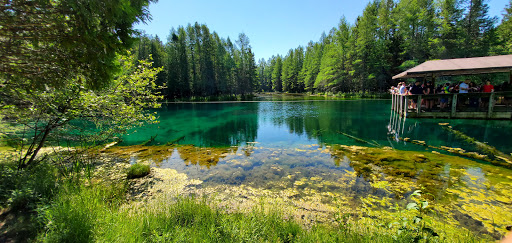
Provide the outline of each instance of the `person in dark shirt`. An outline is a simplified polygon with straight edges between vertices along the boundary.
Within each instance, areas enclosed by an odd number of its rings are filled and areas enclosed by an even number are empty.
[[[416,81],[414,85],[412,86],[410,90],[410,94],[415,95],[423,94],[423,88],[420,83],[420,81]]]
[[[423,87],[421,87],[420,81],[416,81],[414,85],[411,87],[410,92],[409,90],[410,95],[422,95],[423,93]],[[417,97],[415,97],[411,99],[412,104],[412,109],[416,109],[417,107]]]
[[[512,91],[512,80],[509,82],[504,82],[501,88],[502,91],[507,92],[504,96],[504,103],[507,107],[511,106],[512,108],[512,94],[509,93]]]
[[[434,86],[431,81],[428,81],[423,90],[423,94],[427,95],[434,94],[435,94],[435,90]],[[425,104],[427,111],[431,111],[434,105],[434,99],[426,97],[425,98]]]

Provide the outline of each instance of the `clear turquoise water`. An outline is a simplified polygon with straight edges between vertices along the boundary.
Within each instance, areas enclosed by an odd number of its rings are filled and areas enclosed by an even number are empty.
[[[424,147],[399,141],[395,137],[408,138],[425,141],[430,145],[439,146],[458,147],[470,151],[477,150],[473,146],[462,141],[443,129],[438,123],[450,123],[453,128],[490,145],[505,153],[512,153],[512,120],[505,121],[430,119],[400,119],[390,112],[390,100],[358,100],[354,101],[311,101],[289,102],[249,102],[227,103],[185,103],[164,105],[158,111],[160,123],[134,130],[130,135],[124,137],[122,145],[134,145],[143,143],[155,136],[153,145],[159,145],[171,142],[177,144],[192,144],[199,147],[218,147],[239,146],[251,141],[266,146],[294,146],[308,144],[339,144],[368,146],[368,145],[338,133],[342,132],[370,142],[403,150],[424,150]]]
[[[149,160],[155,166],[175,169],[191,178],[203,181],[202,188],[222,185],[235,186],[241,185],[279,192],[286,191],[296,193],[295,199],[315,197],[321,197],[322,202],[330,203],[340,198],[359,206],[363,197],[390,198],[403,203],[412,192],[418,189],[432,196],[434,210],[445,218],[447,225],[454,221],[474,232],[490,234],[498,238],[506,225],[512,224],[512,206],[512,170],[473,160],[466,160],[451,156],[438,156],[425,147],[405,142],[397,138],[425,141],[429,145],[461,148],[467,151],[481,152],[471,144],[464,141],[442,128],[438,123],[449,123],[453,128],[490,145],[507,154],[512,153],[512,121],[458,120],[436,119],[402,119],[391,113],[389,100],[355,100],[350,101],[239,102],[233,103],[187,103],[167,104],[158,110],[160,123],[136,129],[123,138],[122,145],[138,145],[154,138],[148,145],[163,145],[169,143],[192,146],[165,147],[153,156],[144,157],[139,153],[133,153],[130,161]],[[396,148],[389,159],[386,150],[376,150],[375,155],[334,149],[340,145],[354,145],[368,147],[386,146]],[[412,159],[420,151],[429,158],[425,161],[416,162]],[[340,133],[348,134],[359,139],[350,138]],[[395,152],[403,150],[415,152]]]

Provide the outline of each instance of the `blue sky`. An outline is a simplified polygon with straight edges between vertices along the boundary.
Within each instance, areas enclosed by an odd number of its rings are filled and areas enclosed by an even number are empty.
[[[273,55],[279,54],[285,55],[290,48],[295,48],[300,45],[305,46],[310,40],[318,41],[322,33],[327,32],[338,24],[341,17],[345,16],[349,23],[354,23],[357,16],[361,15],[369,0],[261,0],[257,1],[241,0],[187,0],[183,1],[167,0],[159,0],[158,3],[150,5],[150,10],[153,20],[146,25],[141,24],[134,27],[143,30],[149,35],[158,35],[161,40],[165,42],[171,28],[181,26],[196,22],[207,25],[211,31],[216,31],[220,37],[226,38],[229,36],[233,41],[238,38],[238,34],[244,32],[250,39],[250,43],[255,54],[256,60],[263,58],[267,59]],[[490,15],[501,17],[508,0],[487,0],[490,7]]]

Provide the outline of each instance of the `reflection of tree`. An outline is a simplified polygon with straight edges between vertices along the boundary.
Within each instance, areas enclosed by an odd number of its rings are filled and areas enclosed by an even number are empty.
[[[345,132],[354,136],[363,138],[368,140],[377,139],[386,140],[385,125],[375,123],[380,121],[369,117],[381,114],[383,105],[379,103],[369,103],[366,101],[343,101],[339,102],[321,101],[316,102],[294,102],[286,103],[280,102],[268,104],[272,107],[267,107],[265,111],[269,113],[272,122],[276,125],[286,124],[290,132],[300,135],[306,134],[309,139],[316,138],[322,143],[338,143],[345,140],[350,144],[355,143],[337,132]],[[382,125],[382,134],[376,132],[377,127]]]
[[[208,147],[213,146],[236,146],[245,142],[251,142],[256,139],[258,126],[258,103],[238,103],[198,103],[172,104],[164,105],[162,109],[156,110],[158,112],[160,123],[150,126],[148,126],[132,131],[132,134],[124,138],[123,145],[129,145],[142,144],[153,136],[155,138],[151,145],[192,144],[198,146]]]
[[[208,147],[213,146],[237,146],[242,143],[255,141],[257,137],[258,125],[258,117],[256,112],[251,114],[246,111],[239,111],[229,114],[229,117],[215,117],[212,119],[230,119],[221,124],[210,128],[206,130],[200,130],[187,134],[185,142],[192,140],[196,146],[204,146]]]

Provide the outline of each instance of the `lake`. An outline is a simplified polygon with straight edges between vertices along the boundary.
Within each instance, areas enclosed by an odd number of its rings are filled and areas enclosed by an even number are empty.
[[[486,151],[449,130],[456,130],[508,155],[512,154],[512,122],[492,120],[402,119],[390,112],[390,100],[350,100],[344,101],[315,101],[187,103],[164,104],[158,111],[160,123],[136,129],[122,139],[121,146],[129,146],[130,160],[151,162],[155,167],[174,169],[192,179],[199,180],[203,183],[194,190],[196,195],[215,195],[224,204],[236,202],[257,204],[258,198],[270,197],[299,211],[299,218],[313,222],[324,222],[331,213],[341,208],[350,215],[371,215],[377,212],[389,212],[389,207],[403,207],[412,200],[411,195],[415,190],[422,190],[424,200],[429,200],[433,227],[442,228],[462,226],[473,232],[487,234],[498,238],[512,222],[512,174],[510,169],[490,164],[483,160],[458,155],[459,151],[472,152],[484,157]],[[399,210],[392,210],[389,221],[400,220]],[[497,158],[488,153],[487,158]],[[145,144],[144,148],[133,145]]]

